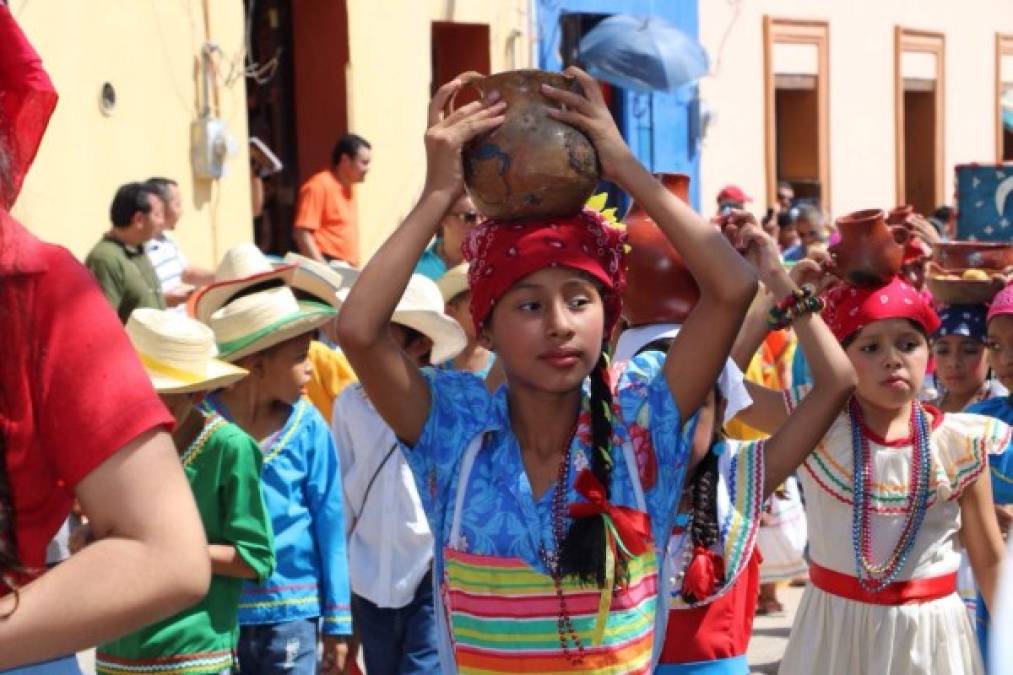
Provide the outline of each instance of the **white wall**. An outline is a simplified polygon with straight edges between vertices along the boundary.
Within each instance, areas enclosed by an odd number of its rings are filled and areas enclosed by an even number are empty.
[[[945,34],[944,198],[952,202],[954,164],[995,161],[995,32],[1013,33],[1013,0],[741,0],[736,3],[700,0],[700,36],[712,59],[712,75],[700,81],[703,102],[715,112],[715,121],[708,130],[702,155],[701,182],[704,209],[709,210],[721,185],[735,182],[756,199],[751,208],[759,214],[766,209],[762,17],[823,20],[829,23],[830,174],[832,209],[838,215],[861,208],[894,206],[896,196],[894,112],[894,26]],[[718,48],[728,30],[723,50]]]

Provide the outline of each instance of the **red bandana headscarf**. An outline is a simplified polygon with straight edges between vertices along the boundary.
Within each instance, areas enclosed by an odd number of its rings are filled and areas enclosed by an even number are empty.
[[[920,325],[929,336],[940,327],[940,319],[924,296],[899,277],[895,277],[884,285],[877,287],[861,287],[842,285],[831,289],[826,296],[826,308],[823,313],[824,319],[838,341],[843,341],[872,322],[889,319],[909,319]]]
[[[604,285],[605,331],[610,334],[620,316],[622,291],[625,286],[625,232],[613,226],[598,212],[587,208],[572,217],[514,222],[487,221],[472,228],[463,246],[464,257],[469,263],[468,279],[471,292],[470,310],[476,326],[482,326],[497,302],[515,282],[546,267],[561,266],[585,272]]]

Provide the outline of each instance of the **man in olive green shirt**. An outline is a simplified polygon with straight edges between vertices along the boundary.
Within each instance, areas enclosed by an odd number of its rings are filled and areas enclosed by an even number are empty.
[[[111,227],[88,254],[85,264],[96,278],[106,297],[116,310],[122,323],[126,323],[132,311],[140,306],[165,310],[165,302],[157,275],[144,250],[144,244],[160,232],[164,221],[164,207],[157,194],[149,187],[137,182],[123,185],[117,191],[110,209]]]

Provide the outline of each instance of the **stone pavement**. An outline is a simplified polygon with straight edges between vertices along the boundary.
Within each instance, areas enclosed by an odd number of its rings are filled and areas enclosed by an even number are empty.
[[[785,650],[793,619],[804,589],[785,585],[778,588],[778,598],[784,605],[786,610],[783,615],[769,617],[759,616],[754,619],[753,632],[748,651],[748,657],[751,673],[776,674],[782,656]]]

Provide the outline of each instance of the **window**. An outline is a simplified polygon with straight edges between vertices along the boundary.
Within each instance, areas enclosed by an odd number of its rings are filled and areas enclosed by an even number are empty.
[[[829,28],[826,22],[777,19],[766,15],[764,19],[765,116],[765,148],[767,204],[775,203],[777,183],[784,180],[791,184],[797,197],[809,199],[827,210],[830,202],[829,151],[829,61],[828,50]]]
[[[1004,162],[1013,161],[1013,35],[996,34],[996,162]]]
[[[895,30],[895,100],[896,198],[898,204],[911,204],[917,212],[930,213],[944,201],[944,75],[944,38],[943,34],[909,30],[898,26]]]

